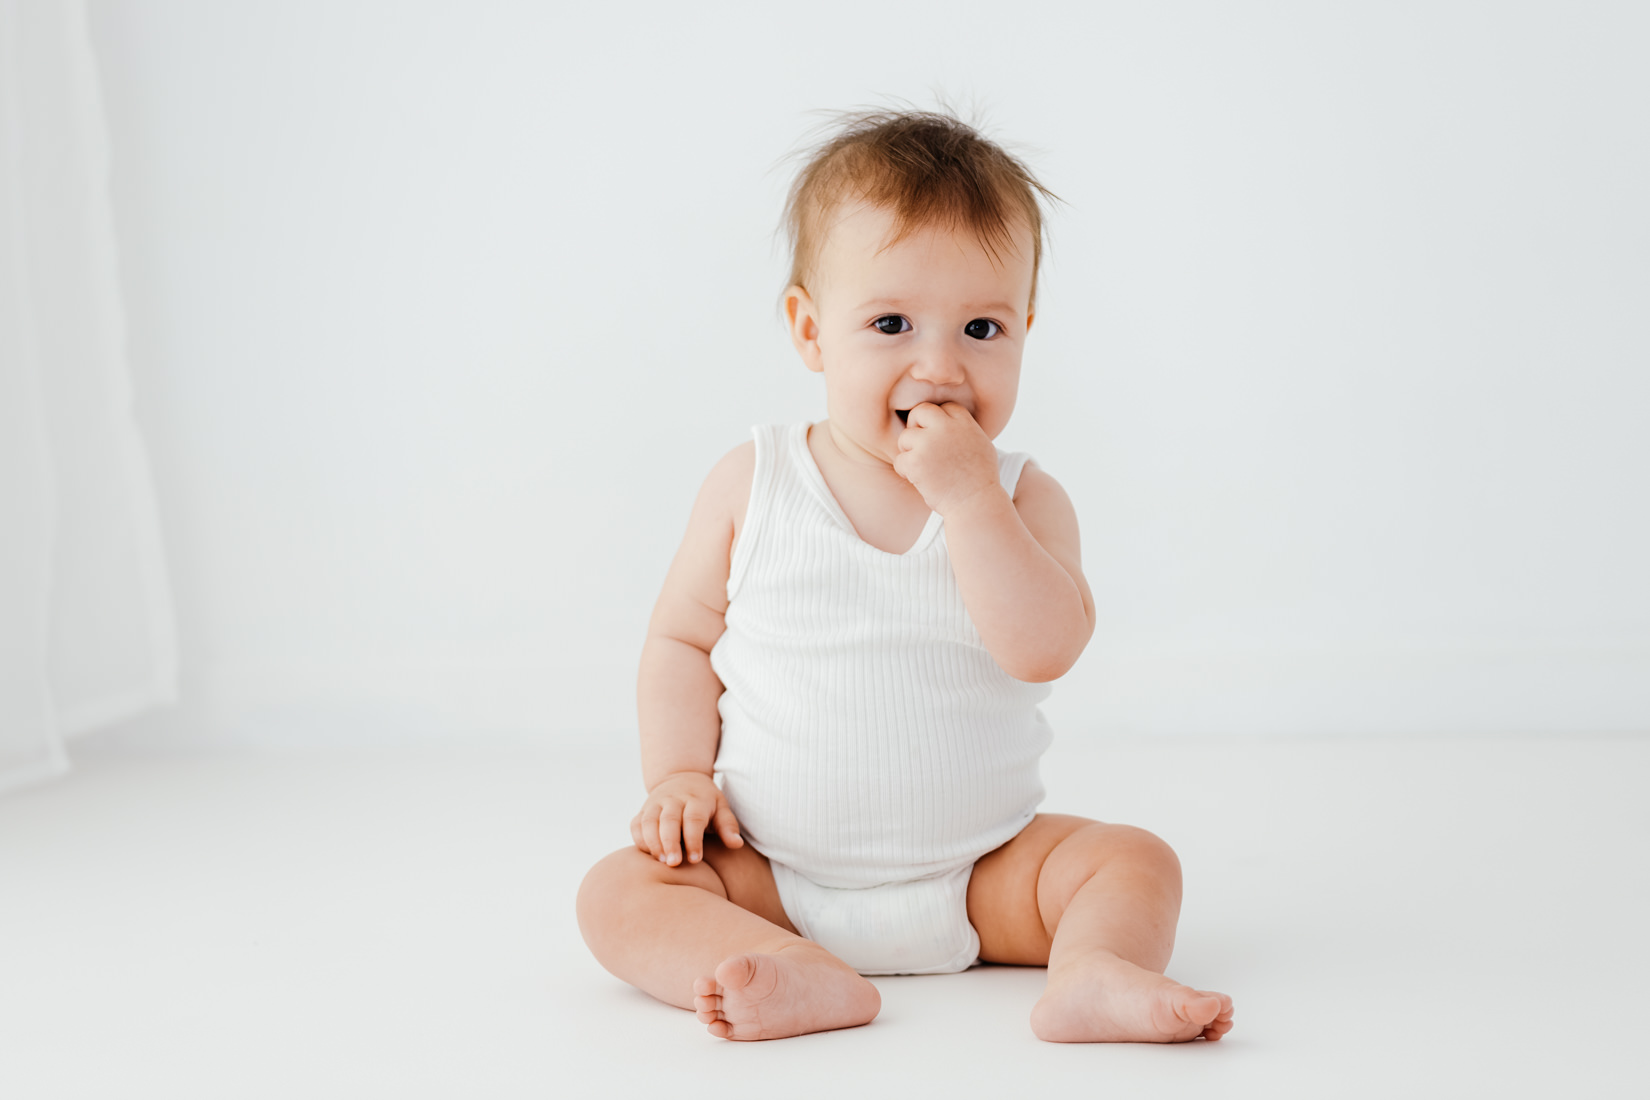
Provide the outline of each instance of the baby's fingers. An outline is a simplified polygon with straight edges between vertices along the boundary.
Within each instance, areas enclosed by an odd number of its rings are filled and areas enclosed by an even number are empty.
[[[634,818],[631,824],[632,835],[639,849],[656,858],[662,853],[662,846],[659,839],[658,816],[658,808],[650,803]]]
[[[696,801],[688,804],[684,810],[682,836],[689,863],[699,863],[703,857],[703,836],[711,816],[709,807],[705,803]]]
[[[658,825],[661,844],[660,856],[664,862],[671,866],[677,866],[681,861],[681,849],[683,805],[678,801],[672,800],[664,803],[660,813]]]
[[[719,800],[715,816],[716,829],[725,846],[731,849],[741,847],[744,843],[737,820],[730,806],[724,798]]]

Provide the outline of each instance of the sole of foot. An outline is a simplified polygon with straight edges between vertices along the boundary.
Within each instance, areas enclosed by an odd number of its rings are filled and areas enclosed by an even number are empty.
[[[714,1036],[737,1041],[775,1039],[814,1032],[860,1026],[873,1020],[880,1009],[880,995],[875,986],[823,949],[810,943],[792,946],[775,953],[757,953],[732,956],[718,965],[713,976],[698,979],[694,986],[696,1016]]]

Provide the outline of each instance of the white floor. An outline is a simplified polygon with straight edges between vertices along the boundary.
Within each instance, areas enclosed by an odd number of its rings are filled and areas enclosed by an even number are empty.
[[[571,912],[583,868],[623,842],[639,791],[630,745],[599,756],[513,746],[207,751],[114,735],[82,743],[69,779],[0,801],[0,1097],[596,1097],[1027,1096],[1650,1096],[1650,1063],[1641,1023],[1650,992],[1650,738],[1364,740],[1060,741],[1046,762],[1050,808],[1147,826],[1180,851],[1189,888],[1172,975],[1235,996],[1238,1027],[1218,1045],[1085,1047],[1039,1044],[1025,1024],[1042,972],[989,967],[950,977],[879,979],[885,1011],[870,1027],[766,1044],[729,1044],[606,975],[584,952]]]

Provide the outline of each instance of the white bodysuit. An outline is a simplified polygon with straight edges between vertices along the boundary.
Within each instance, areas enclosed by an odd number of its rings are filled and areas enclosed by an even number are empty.
[[[1037,706],[1051,688],[1012,679],[990,656],[966,612],[946,551],[942,518],[936,513],[906,553],[889,554],[861,540],[827,487],[807,446],[808,424],[754,428],[756,463],[749,505],[731,560],[725,630],[710,657],[723,686],[717,776],[748,841],[769,859],[784,909],[798,930],[865,974],[962,971],[977,961],[979,939],[966,917],[966,889],[973,863],[1027,826],[1044,794],[1037,765],[1052,736]],[[1011,496],[1028,456],[998,451],[1000,481]]]

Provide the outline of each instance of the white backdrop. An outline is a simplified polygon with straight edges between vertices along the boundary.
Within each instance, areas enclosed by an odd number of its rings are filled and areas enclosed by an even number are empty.
[[[140,418],[152,446],[180,617],[185,717],[218,737],[294,739],[488,732],[577,740],[630,737],[635,665],[647,616],[700,478],[755,423],[823,416],[821,392],[788,347],[774,308],[785,265],[771,235],[788,177],[773,165],[815,121],[807,111],[941,92],[985,108],[986,129],[1016,145],[1060,196],[1018,414],[999,445],[1032,451],[1077,503],[1101,620],[1094,643],[1046,708],[1061,732],[1492,732],[1650,730],[1650,432],[1650,67],[1650,9],[1631,3],[1112,4],[548,5],[539,2],[91,0],[91,20],[113,134],[113,180]]]

